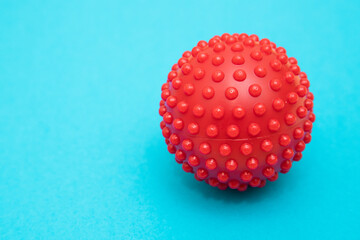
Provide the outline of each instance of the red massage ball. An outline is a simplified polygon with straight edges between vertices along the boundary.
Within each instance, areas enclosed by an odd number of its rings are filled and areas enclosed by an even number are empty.
[[[168,75],[167,82],[162,85],[162,89],[159,113],[163,118],[160,125],[169,152],[175,155],[176,161],[181,164],[184,171],[193,173],[196,179],[223,190],[229,188],[244,191],[249,187],[264,187],[266,180],[275,181],[278,177],[278,172],[285,173],[289,171],[294,161],[299,161],[306,144],[311,141],[311,132],[315,116],[313,112],[313,95],[309,90],[310,84],[306,74],[300,70],[295,58],[287,56],[286,51],[283,47],[278,47],[267,39],[260,39],[255,35],[225,33],[221,36],[216,36],[207,41],[201,41],[190,51],[185,51]]]

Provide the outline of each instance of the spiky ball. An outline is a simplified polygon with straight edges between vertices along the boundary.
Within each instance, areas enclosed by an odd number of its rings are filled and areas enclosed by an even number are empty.
[[[170,153],[175,154],[176,161],[181,164],[184,171],[194,173],[196,179],[222,189],[230,188],[244,191],[249,187],[264,187],[266,180],[275,181],[278,177],[278,172],[285,173],[289,171],[293,161],[299,161],[306,144],[310,142],[312,126],[315,119],[313,112],[313,95],[309,90],[310,84],[305,73],[301,72],[296,59],[287,56],[284,48],[278,47],[267,39],[259,40],[257,35],[237,34],[226,34],[215,36],[207,42],[202,40],[190,51],[186,51],[170,71],[167,82],[163,84],[159,112],[163,119],[160,125]]]

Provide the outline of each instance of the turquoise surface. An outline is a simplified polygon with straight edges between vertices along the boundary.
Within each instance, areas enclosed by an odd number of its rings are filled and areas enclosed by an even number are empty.
[[[360,239],[360,191],[359,180],[360,68],[359,1],[136,1],[0,1],[0,239]],[[266,37],[286,48],[289,56],[296,57],[302,70],[308,74],[315,100],[316,121],[314,125],[312,143],[306,147],[303,159],[294,165],[290,172],[262,189],[252,189],[243,193],[228,191],[223,192],[196,181],[191,174],[186,174],[167,151],[159,126],[158,106],[160,98],[160,87],[166,80],[168,71],[185,50],[189,50],[199,41],[225,32],[256,33],[262,38]]]

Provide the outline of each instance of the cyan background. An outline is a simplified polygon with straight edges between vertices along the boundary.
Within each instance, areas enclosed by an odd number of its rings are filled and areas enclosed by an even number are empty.
[[[360,239],[359,135],[360,113],[360,68],[359,1],[157,1],[4,1],[0,1],[0,239],[275,239]],[[166,81],[168,71],[185,50],[190,50],[199,41],[225,32],[254,33],[268,38],[287,49],[288,55],[296,57],[302,70],[308,74],[315,97],[315,111],[317,118],[313,131],[313,140],[304,153],[304,158],[293,166],[290,172],[262,189],[251,189],[246,192],[220,191],[194,180],[192,175],[186,174],[167,151],[159,126],[158,106],[161,84]]]

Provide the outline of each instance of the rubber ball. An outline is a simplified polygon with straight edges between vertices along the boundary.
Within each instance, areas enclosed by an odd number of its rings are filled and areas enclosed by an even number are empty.
[[[185,172],[193,173],[196,180],[203,181],[222,190],[229,188],[243,191],[250,187],[264,187],[267,181],[275,181],[278,177],[278,173],[287,173],[295,161],[299,161],[306,146],[311,140],[311,133],[315,116],[313,112],[313,94],[309,91],[310,83],[305,73],[301,71],[295,58],[287,56],[286,50],[265,38],[260,40],[257,35],[237,34],[226,34],[215,36],[208,41],[201,41],[190,51],[185,51],[180,59],[173,65],[162,88],[159,112],[163,119],[160,125],[169,152],[175,155],[176,162],[180,164]]]

